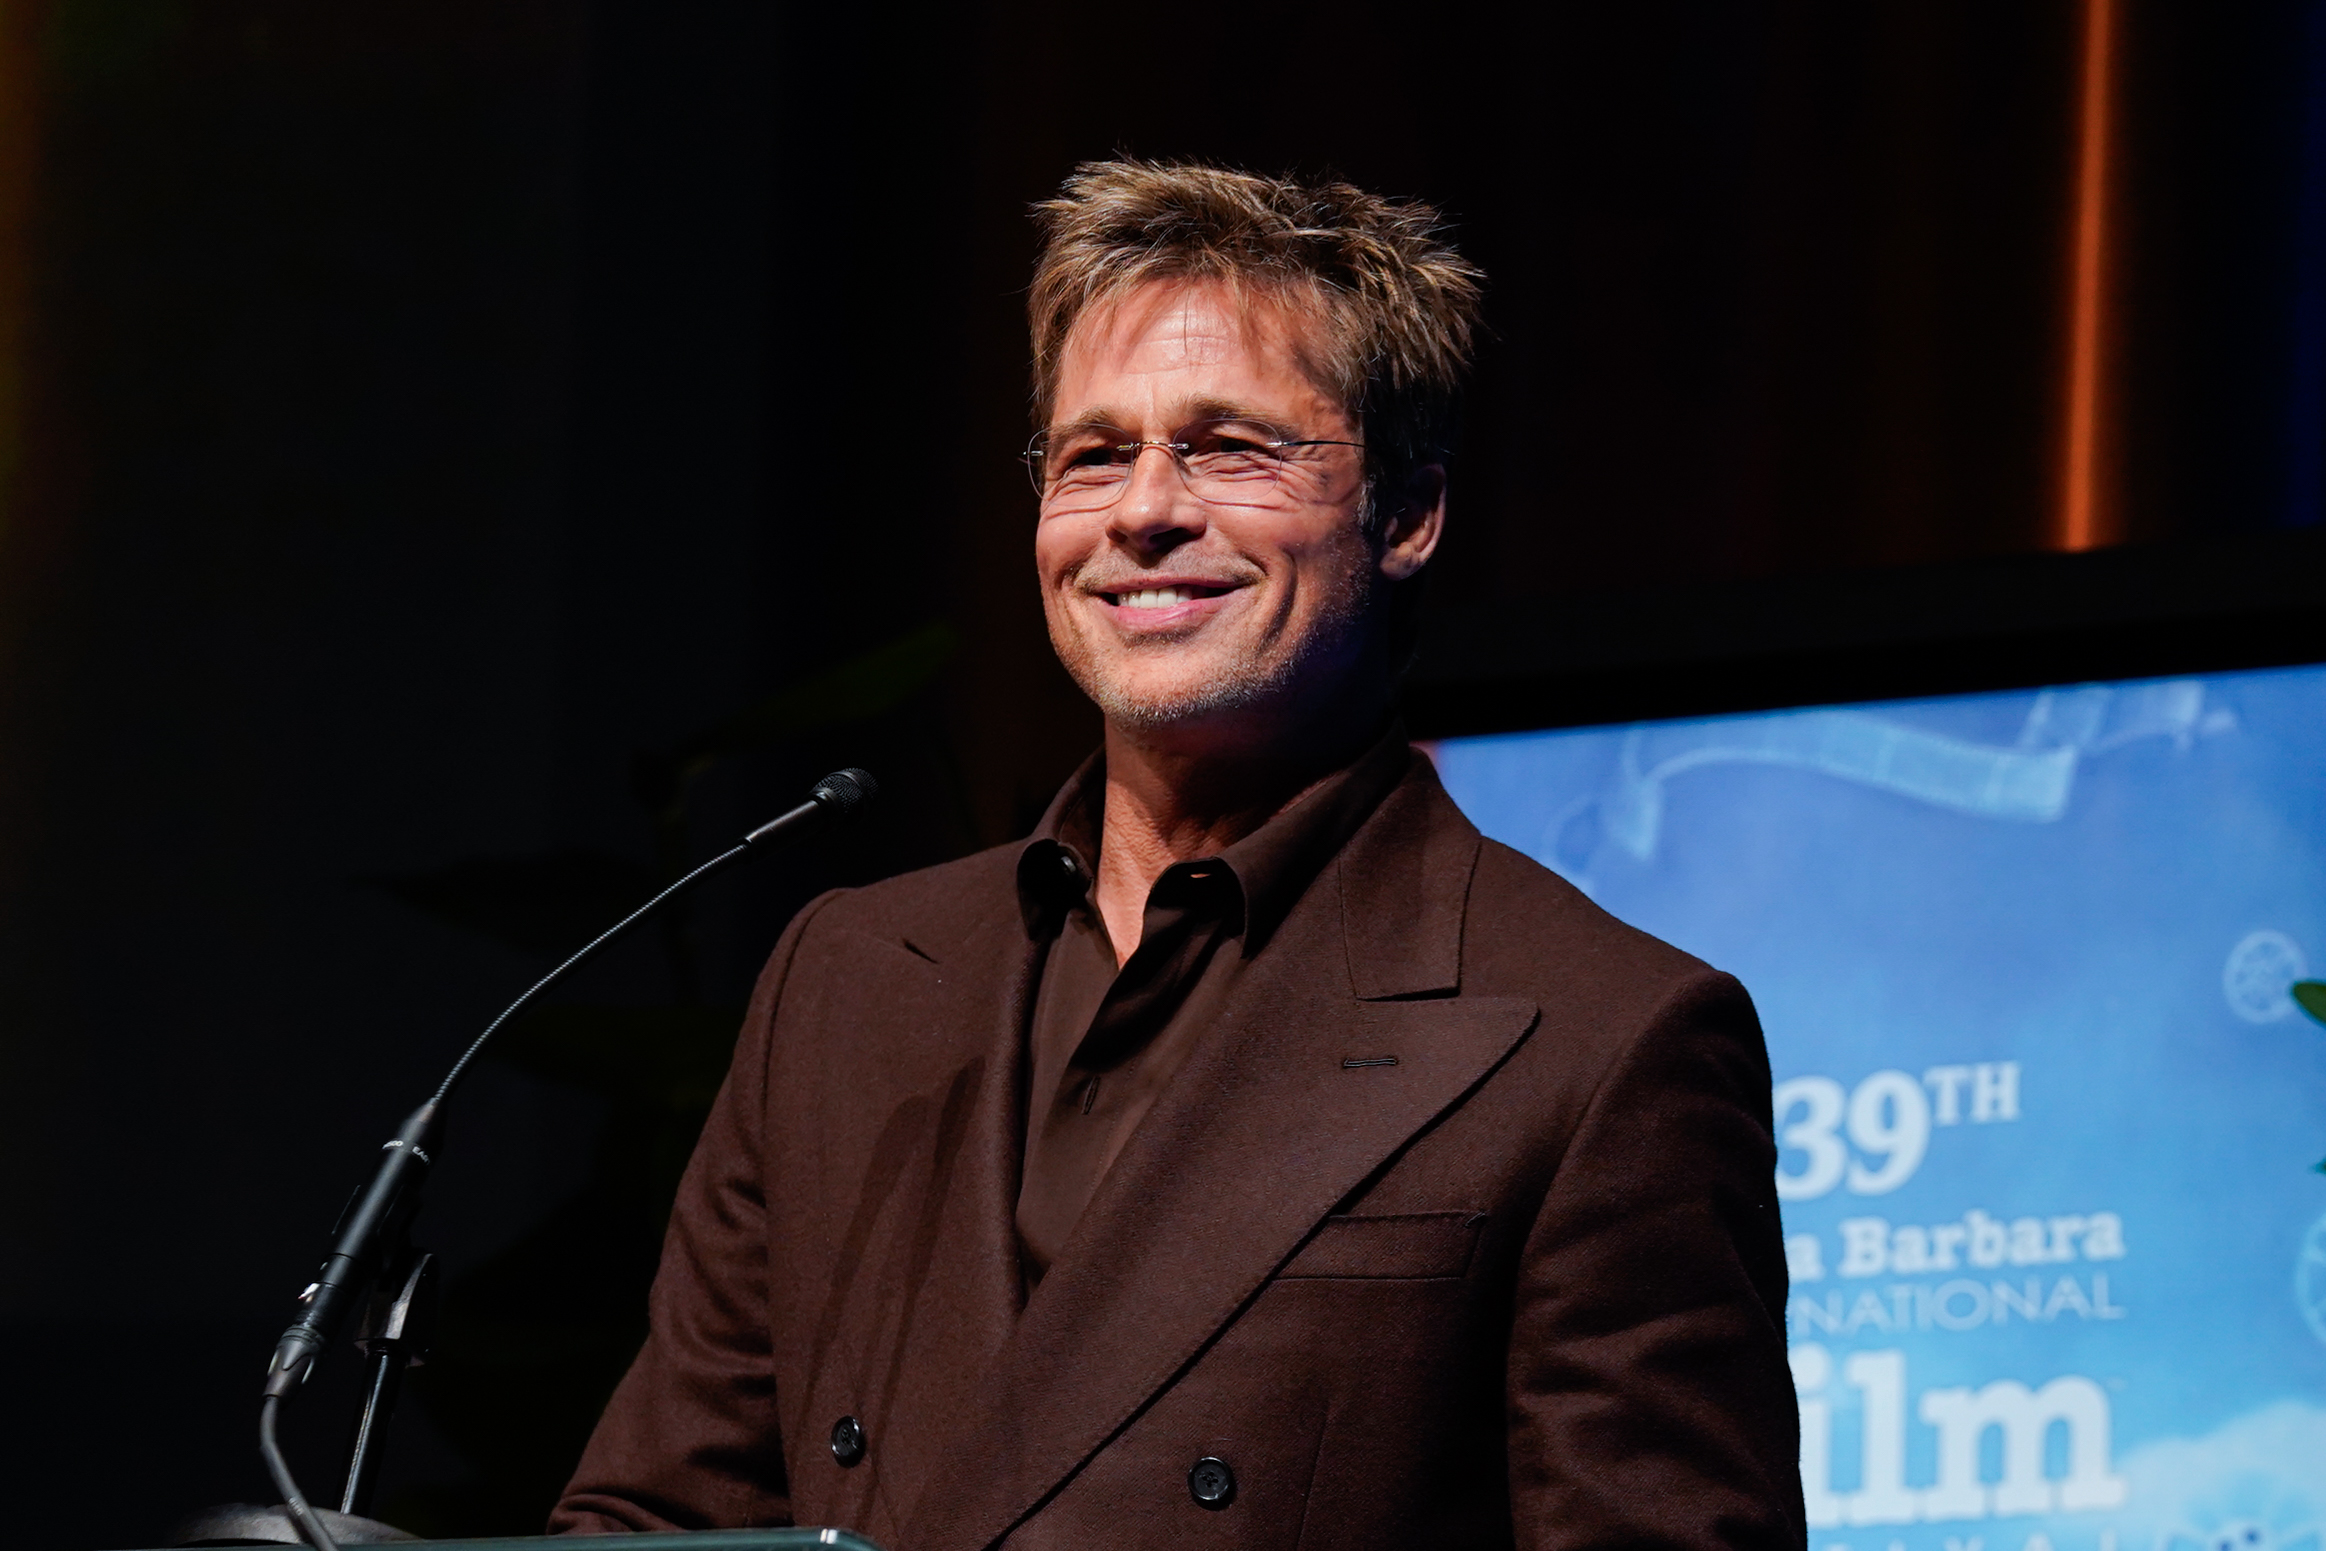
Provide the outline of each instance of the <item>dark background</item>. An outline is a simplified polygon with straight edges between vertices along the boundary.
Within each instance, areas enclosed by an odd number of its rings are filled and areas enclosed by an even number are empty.
[[[422,1233],[453,1271],[444,1333],[397,1425],[380,1512],[419,1531],[520,1532],[535,1526],[631,1345],[662,1208],[756,965],[786,915],[818,888],[942,859],[1020,833],[1097,732],[1044,644],[1028,560],[1022,290],[1033,246],[1024,211],[1081,159],[1122,151],[1340,174],[1437,203],[1493,284],[1424,677],[1476,682],[1544,641],[1636,631],[1679,597],[1711,657],[1832,600],[1879,599],[1904,576],[1939,633],[2053,532],[2081,5],[2062,0],[1495,6],[1289,5],[1208,17],[985,3],[928,10],[709,0],[0,0],[0,1083],[0,1465],[11,1545],[128,1546],[205,1502],[270,1499],[252,1445],[259,1371],[345,1193],[469,1033],[599,921],[843,762],[874,768],[892,794],[857,838],[718,883],[677,930],[628,945],[466,1091]],[[2270,534],[2319,523],[2326,466],[2326,3],[2122,0],[2106,531],[2150,578],[2203,574],[2224,595],[2316,557]],[[311,1494],[332,1499],[351,1363],[290,1413]]]

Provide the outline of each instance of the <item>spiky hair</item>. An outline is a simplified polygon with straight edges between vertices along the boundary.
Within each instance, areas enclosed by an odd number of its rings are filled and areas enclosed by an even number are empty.
[[[1477,323],[1483,274],[1443,240],[1439,213],[1427,204],[1386,199],[1341,182],[1307,184],[1195,163],[1114,160],[1081,164],[1055,197],[1034,207],[1043,242],[1029,297],[1036,424],[1051,416],[1062,354],[1078,321],[1153,280],[1216,280],[1285,308],[1318,326],[1295,331],[1294,347],[1304,371],[1363,427],[1378,475],[1394,477],[1447,456],[1455,408]]]

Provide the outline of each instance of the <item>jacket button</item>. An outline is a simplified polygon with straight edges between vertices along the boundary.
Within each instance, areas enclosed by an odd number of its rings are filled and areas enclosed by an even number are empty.
[[[1206,1456],[1195,1463],[1188,1473],[1188,1488],[1191,1496],[1198,1505],[1211,1510],[1225,1509],[1233,1500],[1237,1488],[1233,1470],[1225,1461],[1215,1457]]]
[[[867,1435],[862,1423],[852,1415],[844,1415],[832,1425],[830,1432],[830,1449],[836,1461],[843,1467],[853,1467],[865,1457],[867,1443]]]

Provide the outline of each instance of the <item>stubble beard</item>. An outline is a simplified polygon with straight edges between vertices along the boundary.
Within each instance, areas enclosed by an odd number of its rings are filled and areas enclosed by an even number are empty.
[[[1336,581],[1303,635],[1286,650],[1269,654],[1266,638],[1227,662],[1163,687],[1135,688],[1110,674],[1084,636],[1075,631],[1053,632],[1054,646],[1065,669],[1111,725],[1127,730],[1157,731],[1227,713],[1247,712],[1284,704],[1324,657],[1350,656],[1365,627],[1374,601],[1369,568],[1351,571]],[[1129,657],[1182,650],[1184,637],[1146,642],[1132,648]]]

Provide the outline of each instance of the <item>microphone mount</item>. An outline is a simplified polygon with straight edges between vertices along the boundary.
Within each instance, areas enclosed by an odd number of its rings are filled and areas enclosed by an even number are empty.
[[[298,1315],[279,1341],[268,1366],[263,1393],[261,1451],[297,1527],[316,1551],[338,1551],[332,1537],[301,1494],[275,1443],[275,1421],[281,1402],[297,1390],[354,1309],[371,1301],[377,1283],[394,1269],[442,1135],[443,1109],[477,1057],[500,1030],[593,957],[701,882],[749,857],[765,854],[806,831],[853,815],[877,794],[877,782],[862,769],[849,768],[829,774],[816,784],[807,801],[748,832],[738,843],[682,876],[540,979],[487,1026],[455,1062],[433,1096],[410,1114],[388,1142],[370,1183],[352,1200],[334,1233],[332,1247],[314,1281],[300,1294]],[[350,1476],[376,1471],[381,1388],[375,1383]]]

